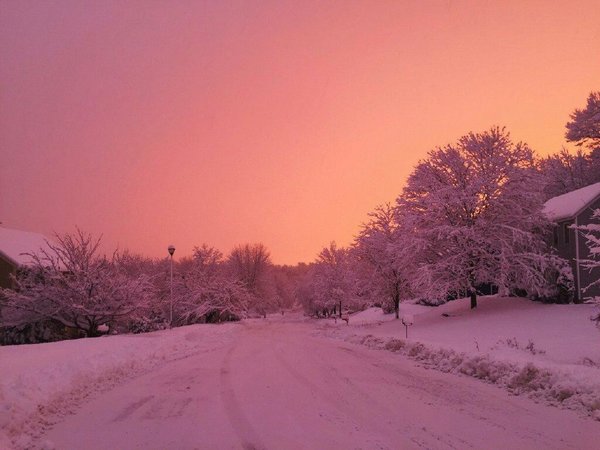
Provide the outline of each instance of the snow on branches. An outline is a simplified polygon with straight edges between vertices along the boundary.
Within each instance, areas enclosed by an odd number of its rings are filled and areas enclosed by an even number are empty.
[[[176,279],[175,293],[176,297],[175,310],[178,324],[187,324],[206,321],[211,322],[233,319],[238,319],[246,315],[251,301],[251,294],[243,283],[231,276],[228,272],[221,251],[204,244],[199,247],[195,247],[192,259],[186,264],[181,264]]]
[[[55,235],[56,243],[47,242],[48,249],[41,248],[39,252],[29,254],[33,262],[31,266],[20,269],[15,279],[15,290],[4,289],[1,321],[3,326],[17,326],[38,321],[55,320],[65,326],[82,330],[88,336],[98,335],[98,326],[111,323],[120,318],[128,316],[137,310],[146,306],[151,286],[148,275],[129,276],[117,262],[118,258],[114,254],[112,260],[97,253],[101,240],[78,230],[75,234]]]
[[[411,297],[410,280],[413,275],[413,255],[417,253],[416,242],[407,230],[402,228],[397,219],[395,208],[388,203],[377,207],[369,215],[370,219],[362,228],[354,244],[355,255],[363,262],[371,266],[373,274],[368,278],[373,290],[381,292],[384,302],[389,304],[393,309],[397,318],[399,318],[399,307],[400,299]]]
[[[342,308],[350,310],[362,309],[369,300],[365,292],[365,288],[360,281],[364,267],[361,266],[351,249],[337,246],[336,242],[331,242],[329,246],[322,249],[315,262],[311,264],[303,280],[299,285],[297,294],[307,311],[313,314],[328,316],[332,314],[341,314]]]
[[[580,226],[576,228],[582,232],[587,244],[589,258],[580,261],[583,268],[591,271],[593,270],[600,271],[600,209],[595,209],[591,217],[599,222]],[[595,286],[600,286],[600,277],[584,288],[584,290],[588,290]],[[600,304],[600,297],[594,297],[592,300]]]
[[[543,200],[543,179],[536,170],[533,152],[525,143],[513,143],[508,132],[503,128],[495,127],[483,133],[470,133],[453,144],[431,151],[426,160],[420,162],[410,176],[402,194],[397,198],[397,214],[423,247],[419,255],[419,269],[413,282],[421,292],[433,297],[452,295],[471,294],[472,307],[476,307],[477,287],[486,284],[496,285],[503,292],[518,288],[525,290],[531,295],[551,296],[552,287],[547,280],[548,273],[560,266],[561,262],[549,254],[543,237],[549,225],[542,212]]]
[[[588,248],[588,258],[580,261],[584,270],[595,271],[597,274],[600,273],[600,208],[593,211],[592,218],[597,220],[599,222],[577,227],[577,230],[583,234]],[[598,277],[588,285],[584,287],[584,292],[589,290],[594,287],[600,287],[600,277]],[[600,326],[600,311],[591,317],[591,320],[596,322],[597,325]],[[600,297],[596,296],[588,299],[600,306]]]

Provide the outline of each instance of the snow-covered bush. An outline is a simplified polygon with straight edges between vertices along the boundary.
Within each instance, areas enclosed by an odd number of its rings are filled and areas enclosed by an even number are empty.
[[[15,290],[3,289],[1,325],[7,327],[18,326],[51,320],[58,322],[67,327],[80,330],[87,336],[97,336],[99,326],[130,316],[136,311],[146,306],[151,288],[149,277],[145,275],[129,276],[117,262],[115,256],[111,259],[97,253],[101,241],[79,230],[74,234],[56,235],[56,244],[47,242],[48,249],[41,249],[37,253],[29,255],[34,262],[32,266],[20,271],[15,278]]]
[[[416,299],[416,303],[421,305],[428,306],[439,306],[445,303],[448,300],[441,298],[421,298],[423,297]]]
[[[426,367],[433,368],[444,372],[462,374],[502,386],[517,395],[527,395],[535,399],[579,411],[597,417],[600,409],[600,401],[597,396],[598,384],[578,377],[574,377],[572,373],[539,366],[531,362],[516,362],[493,358],[490,354],[472,354],[460,352],[447,348],[433,347],[420,342],[394,338],[380,337],[369,335],[352,335],[345,337],[347,341],[378,349],[386,350],[405,355]],[[516,343],[519,348],[528,352],[536,347],[531,343],[524,347]],[[509,340],[512,347],[517,340]]]
[[[162,315],[149,313],[151,314],[142,314],[132,318],[126,323],[126,328],[123,330],[126,332],[130,332],[135,334],[144,333],[160,330],[168,328],[168,323]]]
[[[547,283],[547,289],[538,294],[529,296],[535,301],[540,301],[544,303],[561,304],[567,304],[573,302],[575,293],[574,277],[570,266],[567,261],[563,260],[562,258],[554,257],[554,263],[547,268],[545,276]]]
[[[246,315],[252,300],[252,293],[246,284],[237,278],[237,274],[231,272],[220,251],[203,243],[201,247],[195,247],[193,257],[180,262],[174,277],[174,325],[186,325],[195,323],[218,322],[229,320],[238,320]],[[169,302],[170,292],[164,293]]]

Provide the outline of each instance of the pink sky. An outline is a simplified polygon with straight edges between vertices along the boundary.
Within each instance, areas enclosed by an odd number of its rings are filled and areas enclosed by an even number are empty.
[[[151,256],[166,256],[169,242],[177,245],[176,257],[190,254],[193,246],[206,242],[228,252],[234,244],[261,241],[270,249],[275,263],[309,262],[331,239],[347,245],[375,205],[395,199],[415,163],[435,146],[452,142],[470,130],[481,131],[495,124],[507,126],[515,140],[526,140],[540,155],[557,151],[564,143],[564,126],[572,109],[583,106],[589,91],[600,89],[600,3],[596,1],[405,2],[401,1],[288,2],[0,1],[0,219],[5,226],[50,234],[79,228],[104,236],[106,249],[125,248]]]

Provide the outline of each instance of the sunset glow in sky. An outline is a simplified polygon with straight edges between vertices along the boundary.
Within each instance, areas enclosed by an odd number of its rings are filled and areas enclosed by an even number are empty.
[[[395,200],[414,164],[435,146],[452,142],[469,131],[482,131],[495,124],[507,126],[514,140],[524,140],[541,155],[557,151],[564,145],[564,126],[574,108],[583,106],[590,91],[600,89],[600,1],[334,1],[330,2],[142,1],[0,1],[0,221],[7,227],[46,233],[72,231],[76,226],[103,237],[106,249],[125,248],[151,256],[167,256],[167,245],[174,243],[179,257],[190,254],[193,246],[206,242],[227,253],[237,243],[264,242],[276,263],[309,262],[331,240],[347,245],[376,204]]]

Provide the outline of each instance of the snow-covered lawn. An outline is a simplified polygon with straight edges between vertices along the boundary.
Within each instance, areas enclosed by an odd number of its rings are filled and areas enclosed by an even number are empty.
[[[457,300],[438,307],[428,307],[409,303],[401,304],[400,315],[413,315],[414,325],[408,328],[408,339],[405,339],[405,326],[391,314],[384,315],[379,308],[372,308],[352,316],[349,325],[331,322],[323,327],[327,333],[349,341],[404,354],[427,366],[444,371],[464,374],[506,387],[513,393],[525,393],[536,399],[592,415],[600,421],[600,331],[589,318],[594,311],[594,305],[548,305],[517,298],[480,297],[478,309],[470,310],[468,299]]]
[[[109,388],[129,377],[171,361],[185,357],[197,352],[209,352],[214,349],[220,349],[230,341],[237,323],[217,325],[196,325],[144,334],[115,336],[67,341],[45,344],[0,347],[0,449],[10,448],[10,440],[16,441],[19,447],[26,447],[31,435],[35,436],[44,426],[48,418],[67,414],[91,393]]]

